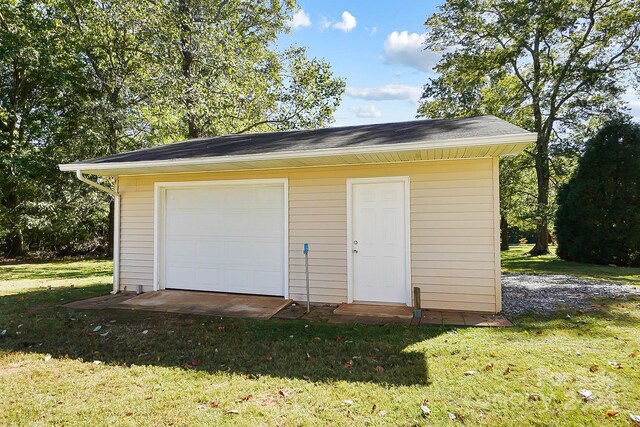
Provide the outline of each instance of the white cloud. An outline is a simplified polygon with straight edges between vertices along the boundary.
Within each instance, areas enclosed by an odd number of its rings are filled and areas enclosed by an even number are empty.
[[[346,87],[346,95],[353,98],[380,101],[387,100],[407,100],[412,102],[416,102],[420,99],[422,92],[422,88],[419,86],[414,86],[398,84],[391,84],[387,85],[374,87]]]
[[[431,72],[433,67],[440,58],[440,54],[430,51],[424,51],[425,34],[411,33],[407,31],[398,32],[394,30],[387,38],[384,44],[384,55],[385,59],[388,64],[399,64],[408,66],[424,72]]]
[[[330,20],[326,17],[325,16],[321,16],[320,22],[319,25],[322,31],[323,30],[330,28],[332,24]]]
[[[362,118],[380,118],[382,115],[381,111],[373,104],[364,104],[364,105],[352,107],[350,109],[357,117]]]
[[[352,14],[347,11],[344,11],[341,16],[342,20],[333,24],[332,28],[340,30],[344,32],[349,32],[355,28],[357,24],[357,20]]]
[[[292,17],[290,23],[291,28],[295,28],[293,29],[304,27],[308,27],[312,24],[310,18],[303,9],[299,9]]]

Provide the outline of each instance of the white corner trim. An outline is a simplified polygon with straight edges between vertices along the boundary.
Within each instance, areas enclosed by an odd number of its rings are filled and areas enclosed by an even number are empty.
[[[283,208],[284,225],[283,230],[284,238],[283,291],[284,299],[289,299],[289,249],[288,182],[288,178],[277,178],[273,179],[222,180],[202,181],[154,182],[154,232],[153,249],[154,253],[153,258],[153,291],[165,289],[164,277],[162,266],[164,262],[163,255],[163,241],[166,209],[165,197],[167,189],[174,188],[191,188],[221,186],[245,186],[265,184],[281,184],[283,187],[284,210]]]
[[[92,171],[137,168],[145,168],[163,166],[188,166],[237,162],[246,162],[266,160],[281,160],[301,158],[374,153],[390,153],[403,151],[471,147],[486,145],[494,145],[528,143],[535,142],[537,135],[529,132],[508,135],[437,140],[426,142],[413,142],[381,145],[294,151],[287,151],[241,155],[231,155],[212,157],[141,161],[93,163],[80,163],[58,164],[60,171],[90,170]]]
[[[405,248],[405,303],[410,307],[412,303],[412,297],[411,286],[412,282],[411,271],[411,239],[410,212],[411,208],[410,199],[410,176],[391,176],[389,177],[353,178],[347,178],[346,183],[347,229],[347,239],[346,243],[347,255],[347,303],[353,303],[353,254],[352,249],[353,233],[352,229],[353,213],[352,191],[353,184],[373,182],[387,183],[398,182],[402,182],[404,186],[404,196]]]
[[[495,311],[499,313],[502,309],[502,297],[501,274],[501,261],[500,238],[500,211],[499,158],[495,157],[492,161],[493,194],[493,205],[494,213],[493,217],[494,227],[494,247],[495,291]]]

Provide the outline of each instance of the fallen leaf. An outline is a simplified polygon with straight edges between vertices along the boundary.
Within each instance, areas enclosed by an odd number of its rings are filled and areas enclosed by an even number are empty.
[[[52,358],[52,356],[50,355],[46,355],[44,359],[45,362],[47,362],[51,360]]]
[[[383,417],[386,416],[387,412],[388,411],[382,410],[377,413],[378,418],[379,417]]]
[[[493,364],[489,363],[484,367],[485,372],[486,371],[489,371],[493,369]]]
[[[338,343],[341,343],[345,341],[345,338],[341,337],[337,337],[335,341]]]
[[[541,396],[537,393],[526,393],[528,400],[536,401],[540,401],[541,400]]]
[[[463,375],[468,376],[474,375],[478,372],[474,370],[470,370],[463,373],[465,374]]]
[[[343,366],[346,368],[351,368],[353,365],[353,360],[349,360],[345,362],[344,361]]]
[[[235,415],[239,414],[239,411],[234,409],[235,410],[230,410],[224,413],[227,414],[237,414]]]
[[[196,366],[200,365],[200,360],[198,359],[192,359],[191,361],[191,365],[195,367]]]
[[[456,420],[457,418],[456,414],[452,413],[449,412],[448,415],[449,419],[452,420]]]
[[[244,402],[245,402],[251,399],[253,396],[254,395],[250,394],[246,396],[239,400],[239,401]]]
[[[158,354],[156,357],[157,362],[159,362],[161,358],[160,354],[159,356]]]
[[[109,331],[107,331],[98,335],[101,335],[99,336],[106,337],[109,333]]]
[[[223,325],[221,326],[219,326],[218,329],[219,331],[224,332],[225,330],[225,326]]]
[[[143,330],[142,333],[144,335],[148,334],[149,331],[147,330]]]
[[[94,360],[93,364],[96,365],[100,365],[102,362],[98,360]]]
[[[273,357],[269,355],[267,355],[266,357],[265,355],[265,360],[268,361],[272,361],[273,359]]]
[[[289,396],[289,392],[288,394],[287,392],[283,390],[279,390],[278,393],[281,397],[285,398]]]
[[[347,400],[343,400],[342,403],[349,406],[353,405],[353,401],[348,399]]]
[[[510,367],[508,367],[503,371],[503,375],[508,375],[511,371]]]
[[[384,373],[385,370],[383,366],[379,365],[377,367],[376,365],[375,371],[376,369],[376,373],[380,374]]]
[[[632,351],[629,355],[629,357],[630,357],[634,358],[638,356],[638,354],[635,350],[633,353]]]
[[[308,353],[306,353],[306,358],[307,362],[313,362],[315,359],[316,358]]]
[[[204,404],[199,404],[198,406],[197,404],[197,408],[198,410],[202,410],[206,409],[206,406]]]
[[[431,414],[431,411],[429,407],[425,405],[421,405],[420,408],[422,415],[426,417],[427,416]]]
[[[614,417],[618,416],[619,412],[611,409],[612,410],[607,410],[605,414],[608,417]]]
[[[578,393],[582,398],[585,402],[589,402],[589,401],[593,400],[593,392],[590,390],[584,389],[582,389],[577,391]]]
[[[310,377],[306,375],[302,375],[302,378],[305,380],[309,381],[311,379]]]
[[[598,370],[598,366],[595,364],[594,364],[589,367],[589,371],[592,372],[592,373],[597,371]]]
[[[316,341],[321,341],[321,338],[319,336],[315,336],[314,339]]]
[[[131,416],[134,414],[132,412],[129,412],[125,413],[125,416]]]
[[[640,426],[640,415],[638,415],[630,413],[629,416],[635,427],[636,427]]]
[[[102,328],[103,327],[99,325],[97,326],[94,328],[93,327],[93,332],[97,332],[101,330]]]
[[[219,404],[215,401],[210,401],[209,404],[210,407],[213,408],[218,408],[219,406]]]

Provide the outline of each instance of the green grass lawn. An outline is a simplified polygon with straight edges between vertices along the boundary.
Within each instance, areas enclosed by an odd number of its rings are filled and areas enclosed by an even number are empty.
[[[262,321],[118,310],[74,310],[60,307],[60,303],[107,293],[110,289],[110,263],[101,261],[0,265],[0,425],[247,425],[317,426],[334,425],[468,425],[472,426],[557,425],[631,426],[629,414],[640,414],[640,301],[602,302],[601,311],[588,313],[561,313],[552,317],[522,317],[514,319],[517,327],[502,329],[353,325],[337,325],[299,321]],[[591,390],[594,398],[586,403],[577,392],[582,389]],[[420,408],[424,401],[432,411],[426,418]],[[607,416],[607,411],[617,411],[618,416]]]
[[[566,261],[561,259],[555,255],[556,247],[551,247],[552,254],[544,256],[532,257],[527,254],[534,245],[512,245],[509,251],[502,251],[502,272],[507,273],[546,274],[560,274],[571,275],[588,279],[622,283],[640,286],[640,268],[632,268],[580,263]]]

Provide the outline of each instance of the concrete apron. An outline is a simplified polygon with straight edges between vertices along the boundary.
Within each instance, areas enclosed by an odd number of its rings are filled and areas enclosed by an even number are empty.
[[[160,291],[144,293],[139,295],[125,294],[116,299],[108,296],[73,302],[64,306],[75,308],[112,308],[169,312],[193,314],[200,314],[223,317],[238,317],[268,320],[292,302],[292,300],[276,297],[206,292],[171,290]]]

